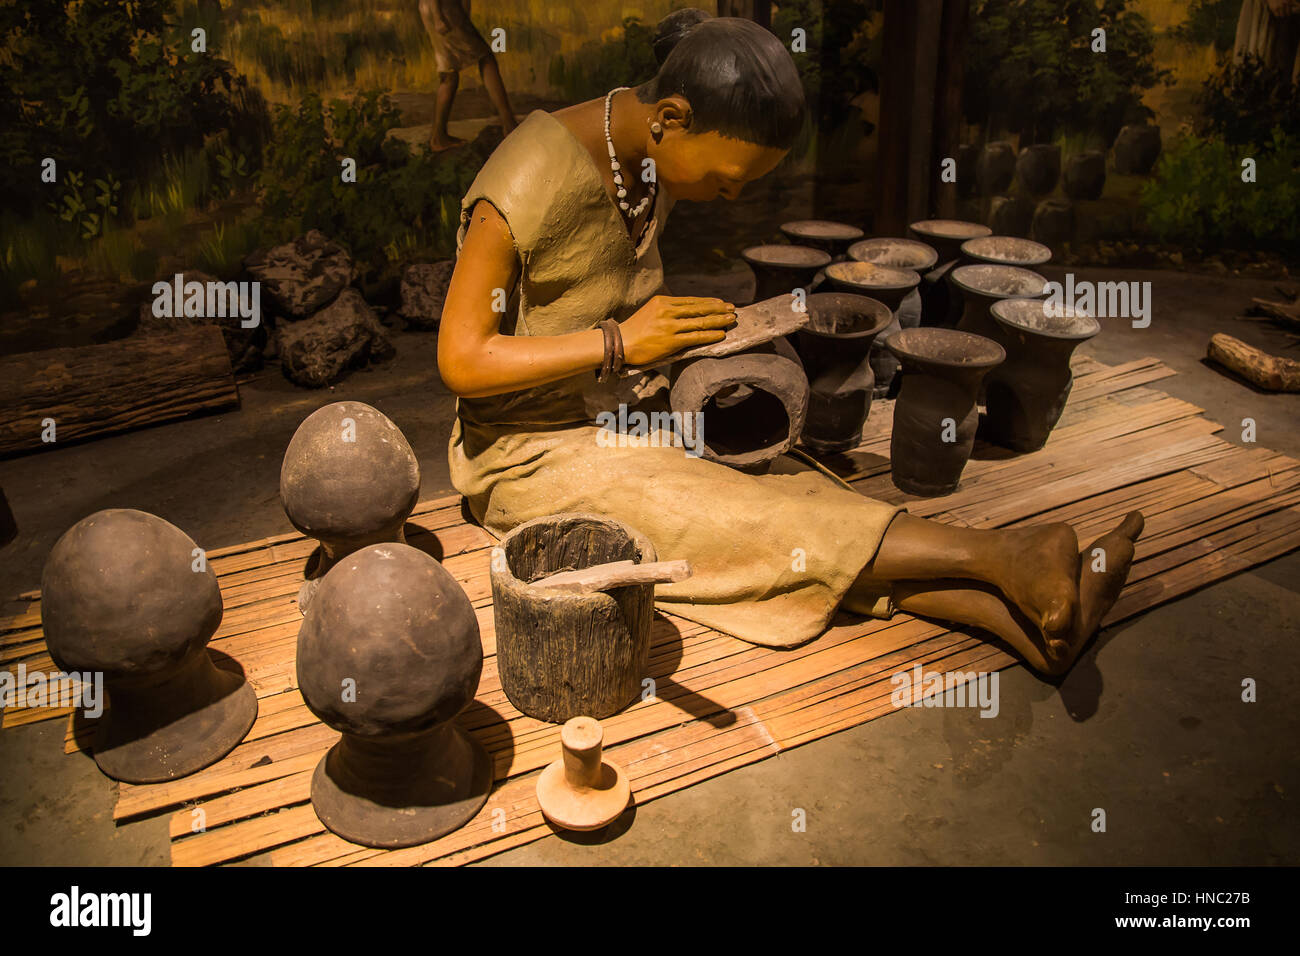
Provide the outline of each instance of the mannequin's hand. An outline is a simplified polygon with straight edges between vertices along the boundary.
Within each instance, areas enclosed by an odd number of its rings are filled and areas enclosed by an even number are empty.
[[[626,365],[645,365],[672,355],[687,348],[719,342],[725,338],[725,331],[736,323],[735,305],[713,298],[682,297],[656,295],[620,325],[624,348],[624,360]]]

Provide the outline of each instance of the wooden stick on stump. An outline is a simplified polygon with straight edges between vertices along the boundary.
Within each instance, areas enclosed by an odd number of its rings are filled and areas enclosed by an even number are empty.
[[[56,443],[116,432],[184,417],[193,413],[238,406],[239,398],[227,349],[219,327],[203,326],[178,332],[84,347],[60,348],[0,358],[0,454],[42,448],[46,419],[54,421]]]
[[[1222,365],[1263,389],[1273,391],[1293,392],[1300,391],[1300,361],[1271,355],[1226,334],[1219,333],[1212,336],[1207,351],[1208,358]]]
[[[573,592],[600,591],[631,585],[669,583],[683,580],[691,576],[692,570],[689,562],[682,560],[636,564],[628,559],[555,574],[530,582],[531,587],[555,588]]]

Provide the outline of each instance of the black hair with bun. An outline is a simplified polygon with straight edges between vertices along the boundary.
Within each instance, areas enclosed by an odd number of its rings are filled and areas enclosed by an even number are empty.
[[[674,95],[684,96],[692,109],[692,133],[713,132],[760,146],[787,149],[794,143],[803,125],[805,110],[803,87],[790,52],[771,32],[748,19],[699,17],[704,11],[688,9],[676,11],[659,24],[654,45],[658,57],[662,45],[666,50],[657,75],[636,89],[639,101],[650,104]]]

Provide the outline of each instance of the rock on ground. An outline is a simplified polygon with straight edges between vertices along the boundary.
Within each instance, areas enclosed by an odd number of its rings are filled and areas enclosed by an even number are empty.
[[[333,301],[353,279],[353,261],[345,249],[318,230],[313,230],[289,243],[252,254],[244,260],[245,269],[260,283],[264,302],[268,302],[289,319],[300,319],[316,312]]]
[[[315,388],[325,387],[335,382],[349,370],[375,360],[391,358],[395,350],[372,310],[356,289],[346,288],[329,306],[312,316],[297,322],[282,324],[277,330],[278,348],[281,367],[286,377],[295,384]]]
[[[443,306],[455,263],[453,259],[429,264],[414,264],[407,268],[401,280],[399,313],[410,329],[430,331],[437,329],[441,318]]]

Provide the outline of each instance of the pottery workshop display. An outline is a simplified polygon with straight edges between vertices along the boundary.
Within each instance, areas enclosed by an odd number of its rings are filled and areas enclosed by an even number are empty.
[[[1029,268],[1045,264],[1052,258],[1051,248],[1031,240],[1008,236],[987,236],[966,241],[961,246],[962,255],[972,263],[982,263],[1017,266]]]
[[[778,296],[790,296],[793,290],[797,288],[809,292],[819,271],[832,261],[831,255],[823,250],[803,245],[770,244],[754,246],[742,250],[741,257],[753,271],[756,283],[754,298],[755,302]]]
[[[434,840],[466,824],[484,805],[493,780],[493,763],[485,748],[457,724],[456,717],[475,697],[483,665],[483,651],[473,606],[455,579],[432,556],[403,543],[370,544],[342,558],[325,576],[307,610],[297,639],[297,677],[304,702],[316,717],[343,735],[318,764],[311,785],[311,802],[322,824],[343,838],[365,846],[389,848],[413,846]]]
[[[216,667],[206,647],[224,616],[217,578],[193,540],[178,528],[154,515],[131,509],[109,509],[92,514],[69,529],[57,540],[43,569],[41,613],[43,632],[51,658],[66,673],[102,673],[109,704],[94,733],[94,757],[101,770],[113,779],[136,784],[161,782],[189,775],[222,759],[246,736],[258,713],[256,694],[240,672]]]
[[[938,261],[938,252],[924,243],[912,239],[892,238],[874,238],[861,241],[850,246],[848,254],[851,259],[876,265],[910,270],[922,275],[922,283],[905,295],[894,311],[893,322],[872,344],[871,363],[876,378],[875,397],[884,397],[890,393],[895,382],[899,366],[897,360],[883,345],[883,340],[900,329],[917,327],[923,324],[924,301],[921,287],[928,286],[923,277],[932,270]]]
[[[887,340],[887,345],[902,364],[902,384],[895,404],[890,452],[892,481],[901,491],[929,498],[950,493],[958,487],[963,469],[970,456],[978,424],[977,392],[985,375],[1005,359],[1004,348],[991,339],[954,330],[923,328],[900,331]]]
[[[843,257],[851,244],[862,238],[864,234],[862,229],[845,223],[827,220],[800,220],[782,224],[780,228],[783,235],[793,243],[820,249],[836,259]]]
[[[952,285],[960,291],[964,303],[957,329],[973,334],[996,338],[997,330],[989,315],[989,308],[993,303],[1003,299],[1020,297],[1042,299],[1048,295],[1048,281],[1037,272],[1015,266],[980,264],[958,266],[950,275]]]

